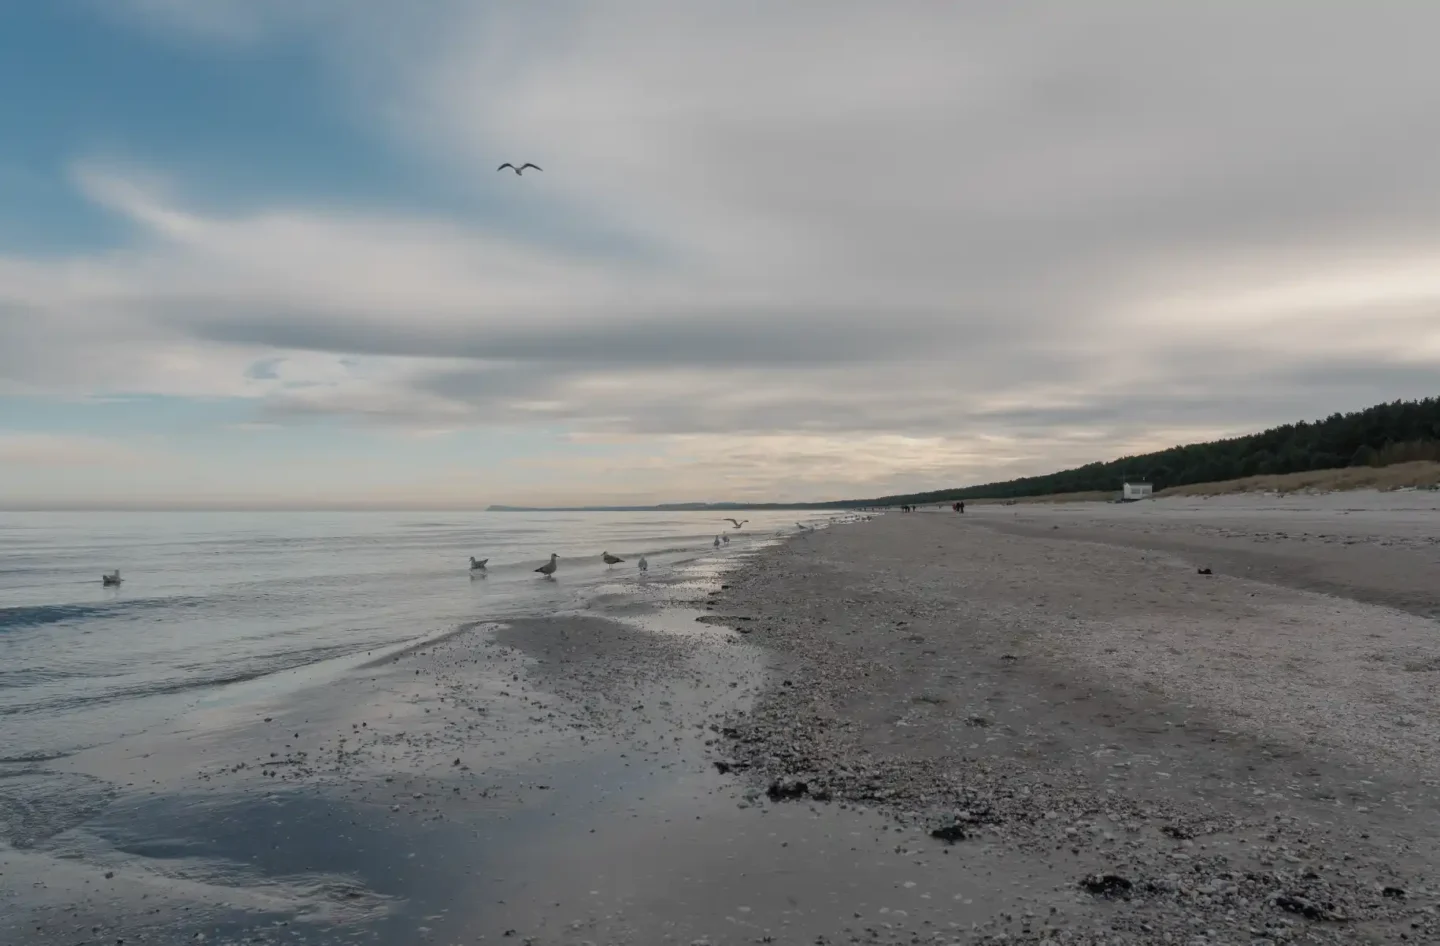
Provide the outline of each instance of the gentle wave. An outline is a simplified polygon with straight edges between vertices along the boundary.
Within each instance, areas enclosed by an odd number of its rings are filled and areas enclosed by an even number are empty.
[[[11,765],[30,764],[53,761],[68,757],[72,753],[64,752],[50,752],[37,751],[6,757],[0,757],[0,765]]]
[[[114,605],[91,605],[72,604],[68,605],[46,605],[0,608],[0,629],[33,627],[70,621],[82,620],[114,610]]]
[[[208,606],[212,601],[192,596],[175,596],[126,599],[89,604],[58,604],[23,606],[0,608],[0,631],[84,621],[100,617],[127,615],[159,609],[167,609],[180,611]]]
[[[29,686],[52,683],[70,679],[84,679],[92,674],[86,670],[68,670],[50,667],[38,668],[0,669],[0,691],[10,687]]]
[[[73,693],[60,697],[15,704],[0,710],[0,717],[102,704],[142,697],[173,695],[231,684],[251,681],[340,657],[344,657],[369,648],[360,643],[336,646],[311,648],[277,655],[261,662],[208,673],[198,673],[178,679],[173,678],[150,681],[140,684]]]

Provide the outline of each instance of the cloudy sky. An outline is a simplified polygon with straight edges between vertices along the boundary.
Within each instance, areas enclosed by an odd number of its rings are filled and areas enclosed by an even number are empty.
[[[887,2],[343,0],[52,0],[0,4],[0,426],[0,506],[74,503],[484,503],[837,498],[988,481],[1440,391],[1440,4],[1401,2]],[[501,161],[535,161],[545,172],[495,173]]]

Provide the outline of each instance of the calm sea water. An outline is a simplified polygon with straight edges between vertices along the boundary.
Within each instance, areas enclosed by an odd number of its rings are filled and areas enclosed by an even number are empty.
[[[466,622],[580,607],[592,596],[622,594],[640,579],[634,563],[642,552],[650,558],[649,582],[700,556],[730,556],[795,526],[794,513],[745,513],[750,522],[739,534],[713,513],[175,513],[0,513],[0,761],[40,759],[107,742],[175,717],[191,706],[267,679],[293,679],[297,668],[342,665],[346,657],[442,633]],[[557,582],[544,581],[532,571],[554,552],[561,556]],[[487,577],[471,578],[468,556],[490,559]],[[102,587],[101,573],[118,567],[125,581],[119,588]],[[605,550],[628,559],[611,570],[599,561]],[[717,551],[710,543],[722,532],[733,540]]]

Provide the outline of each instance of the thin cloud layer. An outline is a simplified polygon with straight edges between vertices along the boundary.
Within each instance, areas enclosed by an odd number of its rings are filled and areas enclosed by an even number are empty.
[[[1019,474],[1433,391],[1440,362],[1440,192],[1430,186],[1440,149],[1432,98],[1440,67],[1429,46],[1440,12],[1416,5],[1111,3],[1025,9],[1006,4],[712,4],[538,5],[196,2],[133,0],[125,14],[173,42],[251,44],[304,37],[371,127],[404,153],[501,210],[451,216],[264,202],[224,212],[203,209],[203,182],[77,155],[76,189],[134,226],[133,242],[103,253],[0,258],[0,391],[43,396],[134,393],[254,399],[258,420],[289,425],[324,417],[410,430],[544,427],[618,443],[637,437],[652,445],[654,489],[744,494],[771,489],[797,496],[908,488]],[[497,180],[495,164],[533,159],[545,172]],[[574,222],[615,239],[603,246],[575,238]]]

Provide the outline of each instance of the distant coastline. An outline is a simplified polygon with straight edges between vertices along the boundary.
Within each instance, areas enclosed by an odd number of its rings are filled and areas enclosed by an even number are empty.
[[[487,512],[651,512],[718,511],[835,509],[854,508],[872,504],[865,501],[832,501],[809,503],[744,503],[728,502],[708,503],[698,502],[649,505],[601,506],[521,506],[493,504],[485,508]]]

